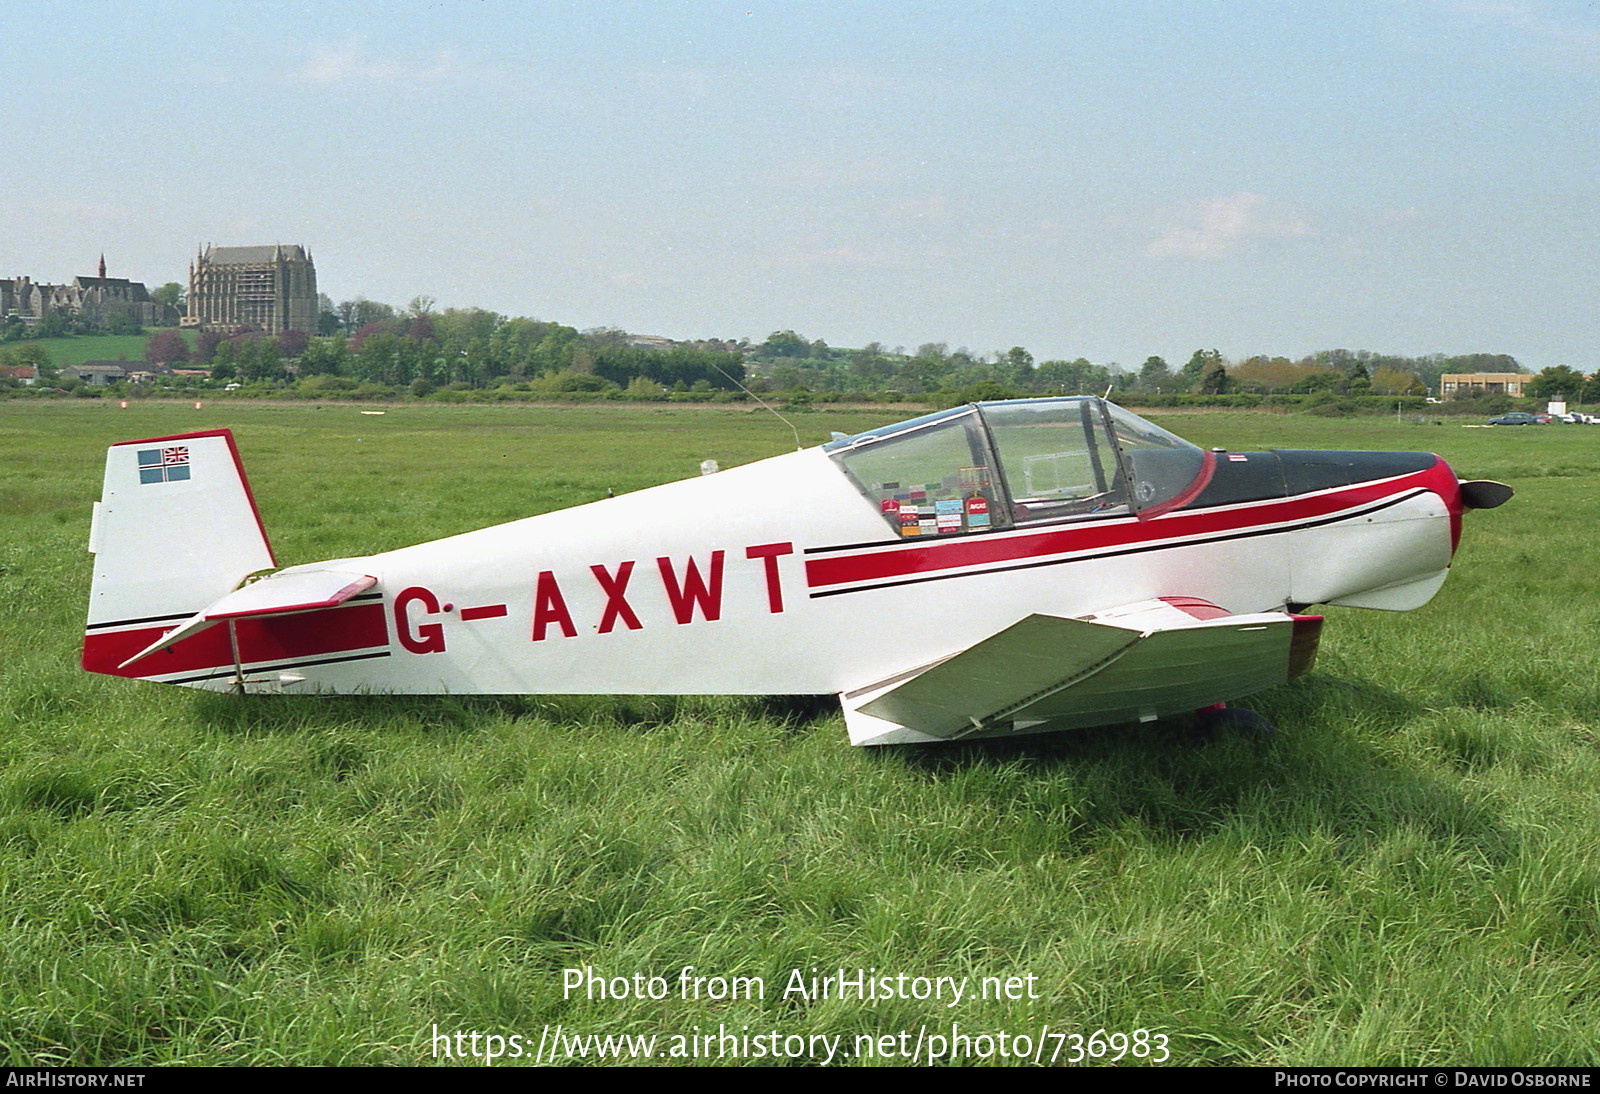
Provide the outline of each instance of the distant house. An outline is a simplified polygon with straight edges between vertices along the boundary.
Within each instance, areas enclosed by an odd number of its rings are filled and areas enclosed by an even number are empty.
[[[1449,399],[1458,392],[1479,391],[1519,396],[1523,394],[1525,386],[1536,378],[1532,373],[1477,373],[1473,374],[1443,374],[1440,378],[1440,399]]]
[[[36,372],[33,366],[0,366],[0,379],[7,379],[14,380],[26,386],[35,384]]]
[[[107,386],[127,379],[133,363],[125,361],[118,362],[100,361],[62,367],[59,371],[59,377],[63,380],[76,380],[88,386]]]
[[[98,361],[60,368],[59,373],[62,380],[76,379],[89,386],[105,386],[118,382],[137,384],[147,383],[157,378],[172,376],[174,371],[162,365],[149,365],[143,362],[121,361]]]

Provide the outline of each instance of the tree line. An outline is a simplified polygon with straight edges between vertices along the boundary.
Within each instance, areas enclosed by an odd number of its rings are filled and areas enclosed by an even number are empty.
[[[522,317],[510,317],[479,308],[434,310],[432,299],[420,297],[403,309],[361,299],[323,307],[319,329],[331,332],[314,337],[295,330],[273,336],[245,327],[200,333],[191,352],[175,332],[154,335],[145,353],[148,360],[209,369],[213,379],[253,382],[332,377],[356,382],[430,390],[443,387],[488,388],[545,379],[553,389],[574,391],[624,389],[638,381],[667,390],[736,390],[746,373],[738,348],[707,344],[649,347],[632,344],[623,332],[604,328],[582,332],[563,324]]]
[[[888,389],[910,394],[991,386],[1020,394],[1082,394],[1112,391],[1152,395],[1372,395],[1421,396],[1437,390],[1441,374],[1481,372],[1522,373],[1529,371],[1509,355],[1484,353],[1409,357],[1343,349],[1324,350],[1299,359],[1260,355],[1232,362],[1215,349],[1196,349],[1185,363],[1175,367],[1159,356],[1150,356],[1134,371],[1114,363],[1100,366],[1083,358],[1037,361],[1023,346],[981,355],[962,347],[952,351],[946,343],[925,343],[912,352],[874,342],[857,350],[835,349],[786,329],[747,349],[755,390],[863,393]]]
[[[208,369],[214,381],[252,383],[320,382],[331,391],[345,384],[408,388],[422,395],[441,387],[463,390],[510,387],[547,392],[622,392],[647,397],[664,391],[773,393],[800,403],[814,396],[1002,398],[1025,395],[1105,393],[1164,397],[1203,396],[1418,397],[1436,392],[1442,373],[1527,373],[1510,355],[1482,353],[1409,357],[1335,348],[1296,359],[1261,354],[1231,361],[1215,349],[1196,349],[1182,365],[1151,355],[1136,370],[1077,358],[1038,360],[1022,345],[982,354],[943,343],[923,343],[912,352],[873,341],[859,348],[837,348],[789,329],[774,331],[763,340],[711,338],[685,342],[636,338],[610,327],[581,331],[561,323],[504,315],[477,307],[438,309],[432,297],[417,296],[402,308],[360,297],[336,303],[322,294],[316,334],[292,330],[273,335],[246,327],[185,336],[168,329],[152,333],[143,356],[152,363]],[[1600,378],[1558,365],[1531,381],[1529,395],[1600,403]],[[0,364],[40,364],[39,355],[0,348]],[[168,296],[182,291],[175,283],[157,291]]]

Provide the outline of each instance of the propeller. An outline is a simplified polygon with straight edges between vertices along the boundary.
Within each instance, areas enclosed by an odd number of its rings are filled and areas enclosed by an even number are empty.
[[[1471,480],[1459,482],[1459,490],[1462,503],[1467,509],[1494,509],[1513,497],[1514,489],[1506,484],[1491,480]]]

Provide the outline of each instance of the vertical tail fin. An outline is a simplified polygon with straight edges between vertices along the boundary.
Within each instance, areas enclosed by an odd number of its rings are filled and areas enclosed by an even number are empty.
[[[167,630],[235,588],[248,574],[276,566],[230,432],[216,430],[115,444],[108,451],[101,501],[95,504],[89,548],[95,557],[83,657],[85,670],[115,673],[119,663]]]

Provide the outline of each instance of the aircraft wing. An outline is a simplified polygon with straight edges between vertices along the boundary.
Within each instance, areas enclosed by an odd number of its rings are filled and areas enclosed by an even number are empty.
[[[234,590],[199,612],[117,667],[124,668],[214,625],[232,619],[282,615],[337,606],[376,584],[376,577],[359,573],[325,570],[298,570],[277,574]]]
[[[1139,602],[1076,619],[1035,614],[950,657],[841,695],[852,744],[884,744],[942,740],[1025,731],[1045,721],[1054,729],[1154,720],[1240,697],[1287,680],[1310,669],[1320,632],[1321,618],[1275,612],[1234,615],[1202,599],[1173,597]]]

